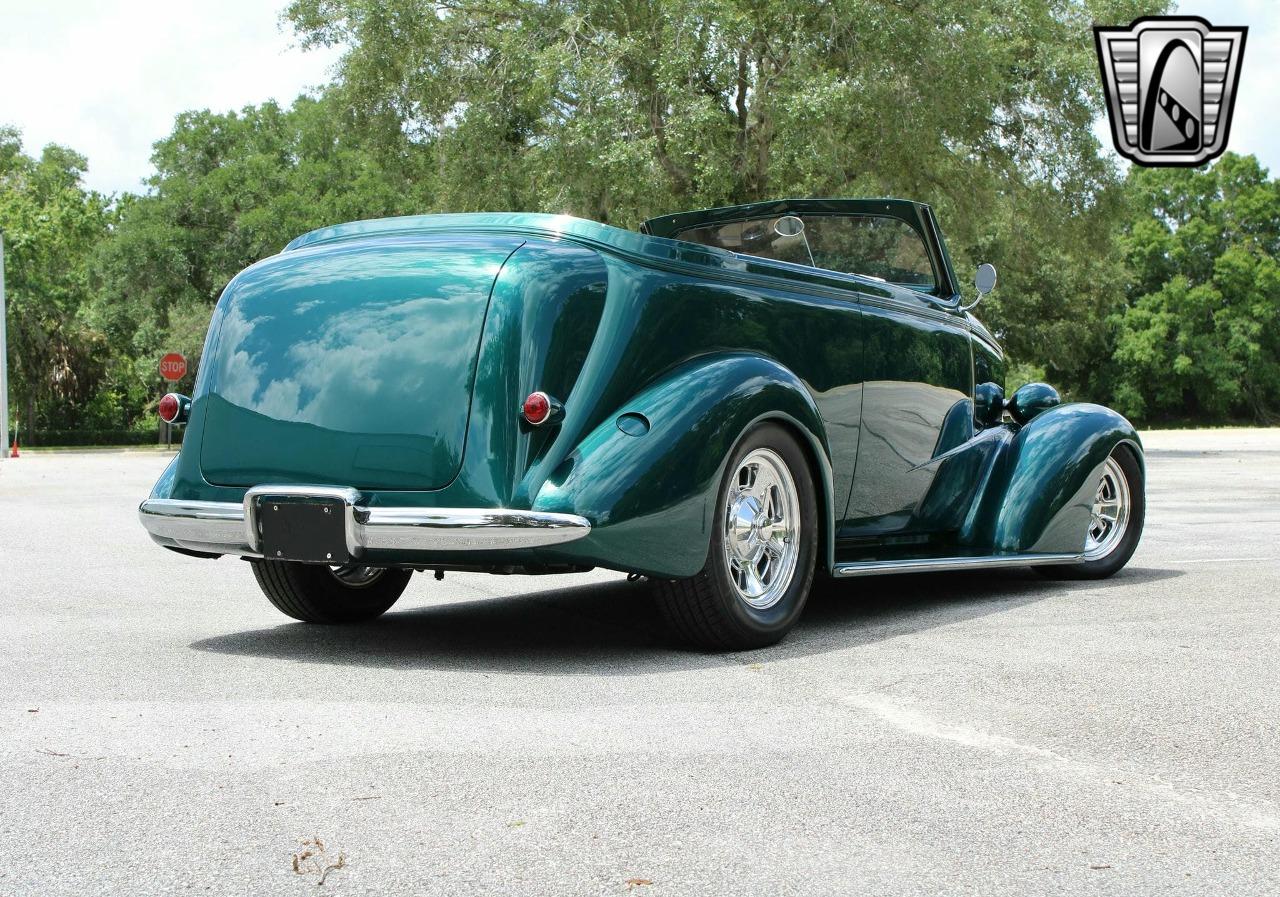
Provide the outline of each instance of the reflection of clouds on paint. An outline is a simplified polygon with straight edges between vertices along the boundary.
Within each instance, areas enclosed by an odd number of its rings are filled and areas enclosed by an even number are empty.
[[[302,387],[295,379],[270,381],[262,392],[261,396],[253,406],[245,406],[273,418],[287,420],[299,418],[300,399]]]
[[[423,426],[422,415],[437,393],[466,388],[483,310],[466,301],[453,306],[445,297],[408,300],[327,315],[313,314],[316,326],[291,341],[271,316],[247,320],[239,309],[232,309],[224,326],[225,361],[218,379],[218,392],[229,402],[272,418],[304,422],[331,429],[379,432],[416,432]],[[458,395],[465,412],[465,394]]]
[[[1080,465],[1077,459],[1090,458],[1094,444],[1113,435],[1109,429],[1087,421],[1098,411],[1098,406],[1082,403],[1057,406],[1042,413],[1020,431],[1017,441],[1014,474],[1003,500],[996,539],[996,548],[1002,550],[1075,551],[1082,550],[1087,529],[1088,515],[1101,471]],[[1043,533],[1025,532],[1027,522],[1036,519],[1035,510],[1051,506],[1058,509],[1053,519],[1044,522]],[[1073,494],[1073,477],[1057,475],[1069,463],[1076,464],[1076,474],[1084,481]],[[1039,536],[1035,543],[1030,542],[1032,536]]]
[[[217,367],[216,390],[224,396],[252,396],[258,391],[260,382],[266,368],[265,363],[255,361],[247,352],[240,348],[251,333],[254,324],[247,320],[240,309],[232,307],[224,316],[219,335],[219,363]],[[258,325],[267,325],[271,317],[257,318]],[[230,399],[238,404],[244,404],[234,399]]]
[[[342,432],[435,434],[457,428],[465,420],[474,361],[492,279],[509,249],[447,241],[445,246],[406,245],[397,253],[359,251],[348,247],[296,259],[280,259],[239,284],[219,332],[216,392],[232,404],[277,420],[296,421]],[[450,409],[450,421],[440,420],[440,408]]]
[[[930,466],[946,416],[956,403],[967,398],[957,390],[925,383],[904,381],[873,381],[866,384],[866,402],[861,419],[861,433],[848,513],[850,519],[876,518],[910,512],[924,496],[937,472],[936,466]]]
[[[692,376],[674,376],[626,402],[625,409],[641,410],[654,424],[645,440],[621,435],[611,414],[579,447],[576,454],[583,461],[572,468],[562,485],[545,484],[535,506],[543,509],[588,511],[598,526],[608,525],[616,514],[624,519],[630,517],[655,488],[669,496],[661,511],[688,500],[696,469],[671,459],[684,455],[689,439],[704,445],[723,445],[732,440],[714,431],[734,421],[732,415],[724,416],[707,413],[731,394],[735,401],[745,401],[774,382],[762,375],[752,375],[743,381],[739,358],[708,362]]]
[[[452,278],[474,282],[474,278],[492,280],[508,253],[522,242],[518,237],[499,240],[451,237],[436,234],[425,237],[421,235],[401,235],[382,238],[375,242],[363,241],[317,247],[264,259],[242,272],[235,281],[237,299],[249,303],[268,301],[294,308],[313,301],[315,292],[336,288],[351,290],[379,279],[410,278],[429,278],[445,272]]]

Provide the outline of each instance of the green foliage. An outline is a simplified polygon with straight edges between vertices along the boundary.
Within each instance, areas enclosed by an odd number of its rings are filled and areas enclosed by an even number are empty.
[[[76,423],[81,409],[92,401],[108,359],[106,345],[79,313],[93,290],[90,263],[94,249],[105,236],[113,217],[103,196],[83,190],[78,182],[87,167],[84,157],[67,148],[50,144],[37,159],[21,153],[20,133],[12,128],[0,128],[0,232],[4,233],[7,328],[12,414],[28,427],[42,424],[56,416],[60,422]]]
[[[1097,72],[1088,28],[1094,19],[1119,20],[1164,8],[1160,3],[937,0],[928,4],[859,0],[819,4],[772,0],[427,0],[294,0],[287,14],[307,42],[350,46],[342,65],[345,86],[357,107],[393,118],[430,149],[444,173],[437,198],[441,208],[560,210],[629,227],[659,211],[797,195],[872,195],[892,191],[948,202],[959,211],[977,211],[998,187],[1043,182],[1083,204],[1113,177],[1088,128],[1098,108]]]
[[[26,426],[137,430],[154,424],[158,356],[171,349],[187,354],[192,374],[177,388],[190,391],[212,305],[233,275],[309,229],[353,219],[433,211],[532,210],[567,212],[623,226],[669,211],[789,196],[905,196],[935,205],[963,283],[984,260],[1000,267],[1000,287],[977,310],[1011,354],[1011,379],[1046,379],[1074,398],[1110,402],[1139,419],[1273,419],[1280,411],[1280,360],[1277,186],[1252,158],[1226,157],[1210,169],[1117,171],[1090,131],[1102,104],[1089,25],[1167,11],[1167,0],[847,0],[380,0],[293,0],[286,15],[304,43],[346,47],[338,79],[317,96],[224,112],[184,112],[154,151],[155,174],[143,196],[103,197],[81,187],[85,158],[52,145],[35,158],[22,153],[16,130],[0,128],[0,226],[6,239],[13,407]]]
[[[400,123],[433,157],[441,175],[432,210],[538,210],[570,213],[625,226],[670,211],[791,196],[905,196],[935,205],[964,281],[986,260],[1001,267],[1002,286],[981,311],[1015,358],[1037,361],[1064,382],[1087,387],[1095,357],[1106,349],[1105,317],[1118,308],[1123,270],[1112,239],[1121,199],[1116,167],[1102,155],[1089,127],[1102,106],[1090,25],[1163,12],[1167,2],[1137,0],[843,0],[833,3],[798,3],[793,0],[442,0],[294,0],[286,13],[306,42],[350,47],[340,67],[345,90],[357,109]]]
[[[1019,362],[1010,366],[1007,375],[1005,385],[1005,396],[1012,396],[1017,389],[1026,384],[1036,382],[1044,382],[1048,379],[1045,370],[1042,366],[1026,362]]]
[[[1132,276],[1127,307],[1111,320],[1118,330],[1114,355],[1117,374],[1113,395],[1120,410],[1141,418],[1184,417],[1202,420],[1252,418],[1260,422],[1275,422],[1280,406],[1280,182],[1268,178],[1255,159],[1228,154],[1209,170],[1133,169],[1128,186],[1134,214],[1121,242]]]
[[[163,388],[157,372],[157,360],[167,351],[181,351],[188,359],[189,374],[173,388],[191,390],[213,304],[231,278],[245,267],[280,250],[292,238],[311,229],[341,221],[415,212],[423,206],[427,180],[402,138],[398,147],[382,132],[360,125],[335,89],[318,98],[301,97],[287,110],[272,103],[228,113],[190,112],[179,115],[172,134],[156,144],[153,159],[156,169],[147,195],[122,199],[114,232],[98,249],[95,269],[102,284],[84,313],[111,350],[104,382],[129,420],[151,411]]]

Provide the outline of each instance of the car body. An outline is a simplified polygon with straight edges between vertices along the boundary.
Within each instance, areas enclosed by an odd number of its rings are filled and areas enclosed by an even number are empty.
[[[159,545],[189,553],[373,568],[553,572],[601,566],[666,581],[698,576],[725,527],[718,501],[736,445],[765,423],[785,431],[804,455],[787,469],[813,485],[813,566],[836,577],[926,569],[1079,564],[1084,557],[1108,460],[1122,447],[1141,474],[1141,443],[1129,421],[1101,405],[1059,403],[1052,388],[1033,384],[1005,402],[1005,358],[994,338],[967,309],[934,214],[926,205],[902,200],[785,200],[653,218],[638,233],[566,216],[535,214],[432,215],[358,222],[309,232],[231,280],[214,310],[193,395],[182,407],[188,429],[180,452],[139,509],[144,524]],[[521,414],[524,400],[535,393],[547,399],[548,420],[535,426]],[[280,528],[263,517],[305,506]]]

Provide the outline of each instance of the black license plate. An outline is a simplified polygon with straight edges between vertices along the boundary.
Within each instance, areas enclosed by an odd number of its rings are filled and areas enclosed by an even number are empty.
[[[335,564],[347,564],[351,560],[346,543],[345,520],[345,506],[340,500],[324,501],[271,500],[265,497],[258,502],[257,515],[261,533],[264,558]]]

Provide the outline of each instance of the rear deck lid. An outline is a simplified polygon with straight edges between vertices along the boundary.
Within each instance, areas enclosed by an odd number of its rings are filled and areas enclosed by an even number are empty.
[[[284,253],[249,269],[230,284],[215,316],[217,335],[210,358],[203,361],[210,374],[200,459],[203,476],[213,484],[234,486],[282,483],[334,484],[360,488],[428,490],[444,487],[456,476],[462,464],[478,348],[492,286],[506,258],[524,241],[515,235],[453,236],[436,234],[396,236],[318,246]]]

